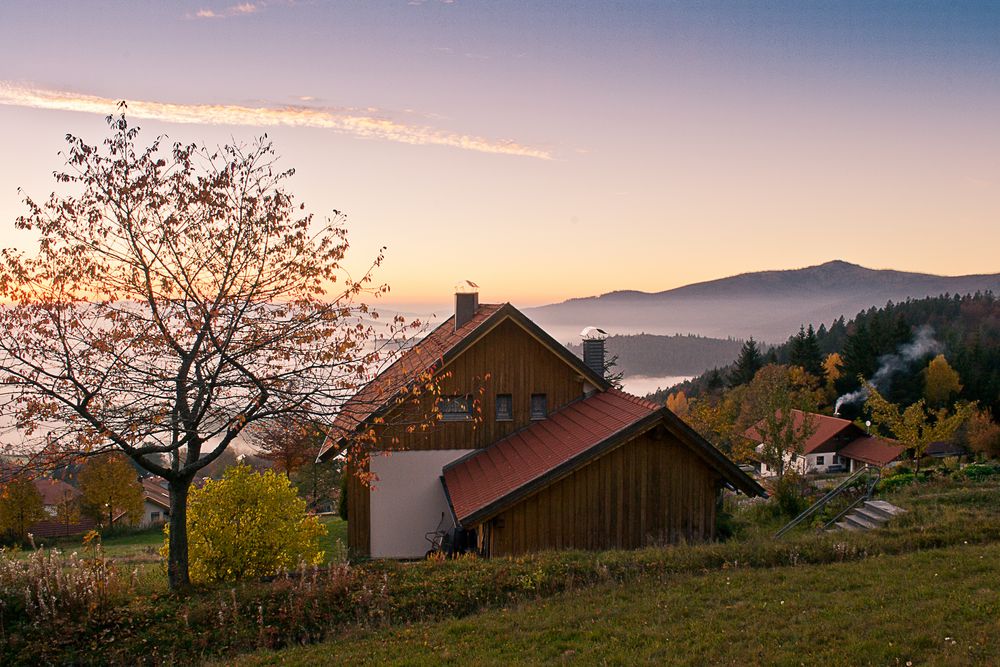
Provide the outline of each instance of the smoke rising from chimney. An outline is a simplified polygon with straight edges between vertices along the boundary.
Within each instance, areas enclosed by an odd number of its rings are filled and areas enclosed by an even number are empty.
[[[880,391],[887,389],[894,374],[905,369],[913,362],[929,354],[940,352],[941,345],[934,337],[934,330],[928,325],[923,325],[916,332],[914,339],[910,342],[902,345],[898,348],[896,353],[884,355],[878,358],[879,367],[869,380],[870,384]],[[838,398],[835,405],[834,414],[838,414],[842,405],[853,403],[866,400],[869,394],[865,386],[861,388]]]

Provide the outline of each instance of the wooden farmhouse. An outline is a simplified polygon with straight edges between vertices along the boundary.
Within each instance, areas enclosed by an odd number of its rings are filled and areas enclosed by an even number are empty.
[[[413,559],[427,553],[435,531],[448,530],[483,556],[505,556],[546,549],[626,549],[681,541],[705,541],[713,538],[717,503],[723,487],[754,495],[765,494],[759,485],[667,409],[615,389],[604,377],[603,338],[584,340],[584,362],[509,304],[480,304],[475,291],[456,294],[456,313],[421,340],[345,405],[319,458],[336,456],[355,433],[377,433],[374,445],[348,458],[348,548],[356,555]],[[438,378],[440,419],[431,428],[387,436],[383,432],[402,408],[397,396],[416,378],[429,372]]]

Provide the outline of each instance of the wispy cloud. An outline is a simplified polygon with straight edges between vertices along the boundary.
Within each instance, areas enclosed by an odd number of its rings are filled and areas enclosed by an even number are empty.
[[[221,19],[234,17],[245,16],[257,13],[267,6],[266,2],[259,0],[255,2],[244,2],[227,6],[221,9],[201,8],[194,12],[186,14],[184,18],[193,19]]]
[[[302,106],[258,107],[216,104],[177,104],[161,102],[128,100],[128,116],[174,123],[263,127],[281,126],[326,129],[345,135],[416,145],[444,146],[479,152],[545,159],[553,159],[549,151],[507,140],[497,140],[480,136],[456,133],[430,127],[405,123],[377,114],[376,110],[356,110]],[[0,105],[92,113],[106,115],[115,112],[117,101],[109,98],[26,86],[0,81]]]

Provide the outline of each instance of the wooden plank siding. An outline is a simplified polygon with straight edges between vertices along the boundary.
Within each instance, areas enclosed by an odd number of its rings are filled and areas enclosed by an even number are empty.
[[[659,428],[636,437],[484,522],[478,528],[490,556],[507,556],[547,549],[627,549],[685,541],[704,541],[713,538],[719,475],[698,456],[663,429]]]
[[[371,502],[369,486],[361,480],[351,464],[344,473],[348,475],[347,481],[348,525],[348,551],[351,556],[367,556],[371,554],[370,543],[370,514]],[[367,458],[361,466],[361,474],[367,473],[369,469]]]
[[[549,413],[583,396],[584,379],[579,372],[554,354],[536,338],[511,319],[505,319],[456,358],[444,369],[440,384],[442,395],[470,395],[482,401],[482,421],[441,421],[425,432],[406,433],[404,428],[392,427],[392,434],[398,441],[394,443],[382,442],[379,447],[403,450],[471,449],[482,448],[530,424],[530,396],[535,393],[547,394]],[[513,420],[497,422],[495,411],[497,394],[511,394],[513,406]],[[400,415],[391,413],[385,418],[390,424],[399,420]]]
[[[404,415],[404,409],[420,416],[428,411],[428,406],[418,409],[402,405],[385,416],[386,426],[378,427],[379,439],[375,450],[441,450],[482,448],[530,424],[531,394],[546,393],[549,413],[583,396],[585,380],[579,371],[560,358],[538,339],[513,320],[505,319],[458,356],[442,371],[447,375],[441,379],[441,395],[472,395],[482,402],[482,421],[440,421],[428,430],[407,433],[404,424],[420,418]],[[348,479],[348,547],[352,554],[361,556],[370,555],[370,489],[353,475]],[[495,412],[497,394],[511,394],[513,406],[513,420],[497,422]]]

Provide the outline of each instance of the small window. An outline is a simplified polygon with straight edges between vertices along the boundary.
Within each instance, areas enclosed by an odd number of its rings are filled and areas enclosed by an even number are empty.
[[[472,419],[472,410],[471,399],[467,396],[450,396],[441,398],[439,404],[441,414],[443,421],[463,421]]]
[[[150,515],[150,521],[153,522],[159,521],[161,516],[160,512],[151,512]]]
[[[532,394],[531,399],[531,419],[545,419],[548,413],[547,406],[547,394]]]
[[[496,397],[496,407],[495,412],[497,421],[510,421],[513,419],[512,408],[512,394],[498,394]]]
[[[832,459],[832,463],[833,465],[837,465],[841,463],[841,461],[839,455],[835,454],[834,454]]]
[[[821,466],[825,465],[825,457],[821,455],[816,457],[816,464],[817,466]]]

